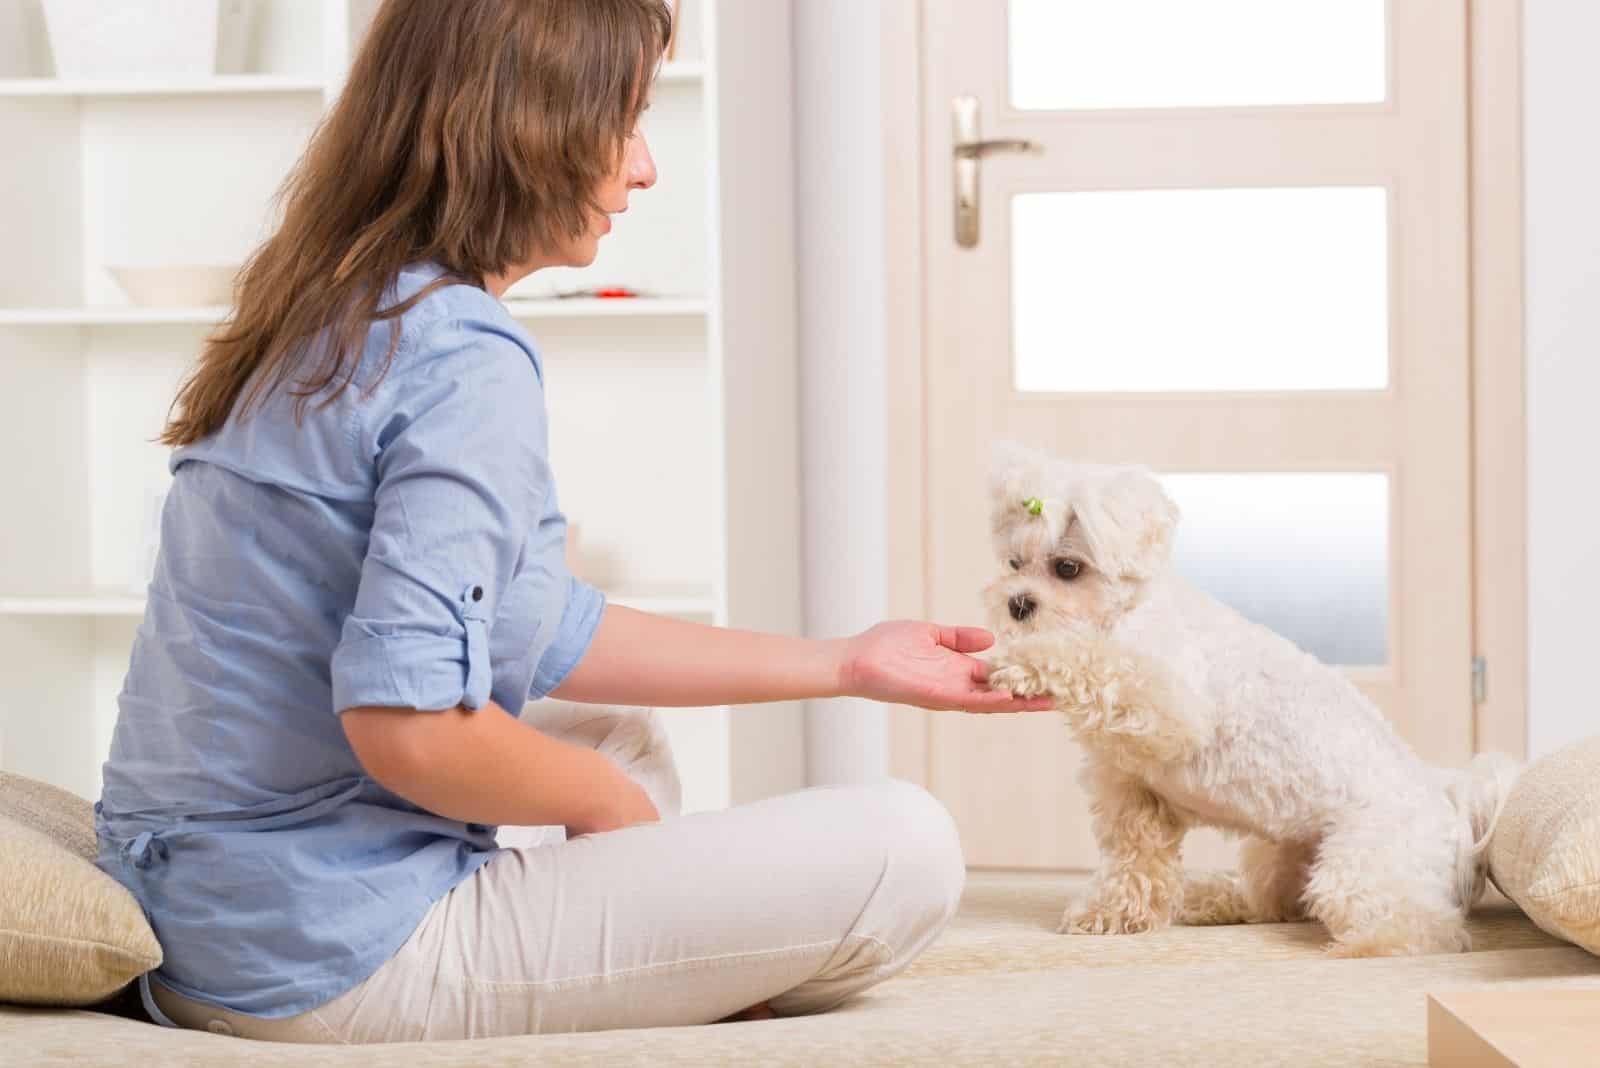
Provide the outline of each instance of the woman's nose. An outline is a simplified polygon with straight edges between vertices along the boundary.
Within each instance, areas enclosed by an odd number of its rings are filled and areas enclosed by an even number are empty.
[[[629,149],[628,172],[628,184],[631,189],[648,189],[656,183],[657,173],[653,158],[644,135],[640,132],[633,139]]]

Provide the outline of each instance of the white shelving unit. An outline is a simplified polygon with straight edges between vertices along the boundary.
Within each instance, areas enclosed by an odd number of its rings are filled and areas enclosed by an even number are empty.
[[[109,96],[179,96],[229,94],[304,93],[321,95],[327,86],[323,80],[292,75],[263,74],[259,75],[222,75],[200,78],[104,79],[21,78],[0,80],[0,97]]]
[[[0,136],[10,148],[0,164],[0,227],[10,252],[0,263],[0,478],[5,517],[0,545],[0,765],[96,797],[123,676],[145,598],[136,578],[149,501],[167,485],[166,450],[154,444],[176,386],[224,306],[139,307],[118,286],[109,265],[238,264],[270,229],[270,199],[341,84],[376,0],[262,0],[245,73],[202,78],[55,79],[38,0],[0,0]],[[530,328],[545,354],[552,448],[564,510],[581,529],[579,570],[620,605],[721,624],[793,632],[800,628],[788,3],[687,0],[677,59],[661,71],[644,124],[661,173],[586,270],[541,272],[508,295],[507,308]],[[797,706],[674,711],[668,714],[691,808],[712,808],[803,785],[801,721]],[[557,293],[627,286],[637,299],[557,298]]]

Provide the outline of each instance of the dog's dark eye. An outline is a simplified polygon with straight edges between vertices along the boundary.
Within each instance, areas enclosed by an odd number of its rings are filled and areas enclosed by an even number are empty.
[[[1015,558],[1009,560],[1009,566],[1014,570],[1019,570],[1022,565],[1022,560]]]
[[[1069,581],[1078,577],[1081,571],[1081,564],[1077,561],[1063,558],[1055,561],[1054,566],[1054,572],[1058,578]]]

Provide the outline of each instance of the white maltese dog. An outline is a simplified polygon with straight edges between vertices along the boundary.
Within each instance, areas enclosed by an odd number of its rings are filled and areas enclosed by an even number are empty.
[[[1484,890],[1486,843],[1517,768],[1498,753],[1478,756],[1464,772],[1428,766],[1402,741],[1377,707],[1342,674],[1188,584],[1171,568],[1171,544],[1179,513],[1155,479],[1141,469],[1060,462],[1011,444],[997,447],[991,486],[993,539],[1003,572],[984,592],[1000,645],[991,665],[991,685],[1025,696],[1051,695],[1085,751],[1083,774],[1102,862],[1086,893],[1067,907],[1060,931],[1097,934],[1143,932],[1177,922],[1196,925],[1283,921],[1311,916],[1328,927],[1335,956],[1362,956],[1457,951],[1470,947],[1464,915]],[[1179,851],[1188,828],[1207,825],[1246,837],[1241,873],[1184,874]]]

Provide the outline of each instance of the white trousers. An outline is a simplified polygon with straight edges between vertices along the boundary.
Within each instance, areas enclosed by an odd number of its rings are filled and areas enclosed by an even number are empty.
[[[919,788],[902,783],[818,788],[717,812],[675,817],[677,781],[658,716],[649,711],[539,702],[523,714],[544,731],[604,751],[650,792],[664,821],[603,834],[502,851],[433,907],[399,952],[363,983],[324,1006],[276,1021],[235,1014],[183,998],[152,982],[156,1004],[179,1025],[267,1040],[354,1043],[430,1040],[709,1023],[765,1002],[780,1016],[823,1011],[902,970],[939,934],[954,912],[964,884],[964,867],[955,829],[945,808]]]

